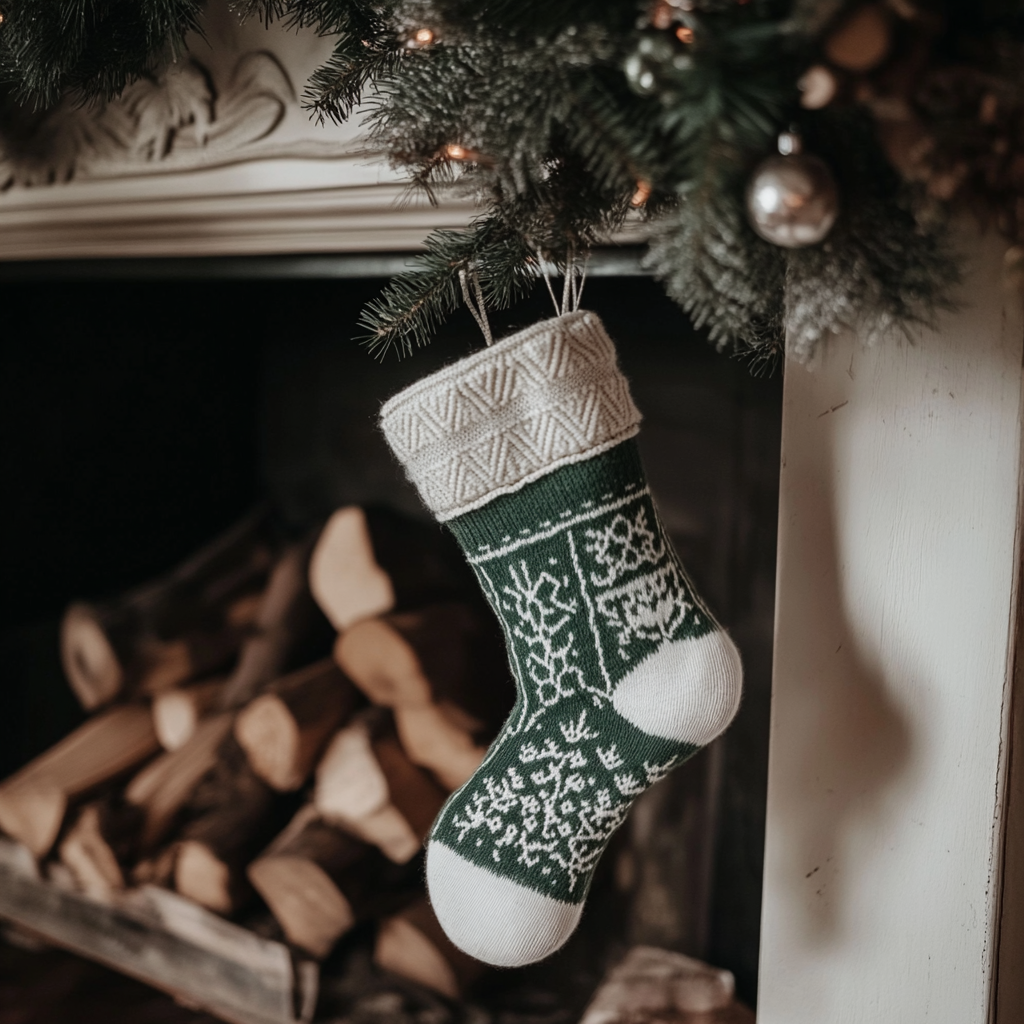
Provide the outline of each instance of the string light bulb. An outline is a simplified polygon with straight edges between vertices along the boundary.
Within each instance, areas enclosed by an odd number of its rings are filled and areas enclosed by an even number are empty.
[[[681,26],[676,29],[675,34],[679,41],[685,44],[689,44],[693,43],[695,37],[694,30],[687,26]]]
[[[629,204],[635,208],[643,207],[648,200],[651,194],[651,185],[645,181],[641,180],[637,182],[636,189]]]
[[[665,0],[661,0],[661,2],[655,4],[650,13],[650,21],[653,27],[660,30],[665,30],[669,28],[676,17],[676,9],[674,5]]]
[[[461,161],[472,159],[472,153],[465,147],[457,143],[453,143],[445,146],[442,151],[444,156],[450,160]]]
[[[434,30],[428,27],[422,27],[415,30],[407,40],[406,44],[408,48],[417,49],[421,49],[430,46],[436,39],[436,34]]]

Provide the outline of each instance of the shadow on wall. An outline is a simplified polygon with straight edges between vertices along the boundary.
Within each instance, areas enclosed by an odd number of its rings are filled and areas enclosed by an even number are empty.
[[[786,713],[800,716],[796,729],[790,722],[789,735],[798,737],[796,749],[775,760],[771,770],[781,772],[776,791],[786,796],[772,807],[777,816],[776,834],[788,848],[781,862],[801,869],[786,875],[787,901],[800,912],[795,918],[807,948],[817,947],[842,933],[850,909],[844,887],[849,860],[856,856],[855,837],[865,820],[886,814],[886,795],[910,766],[913,739],[909,723],[888,692],[887,680],[859,644],[846,612],[841,582],[844,569],[835,529],[836,456],[833,433],[825,423],[820,427],[823,444],[813,446],[816,454],[788,472],[805,476],[790,481],[791,491],[815,502],[824,514],[815,514],[797,546],[805,562],[793,566],[788,582],[788,615],[807,624],[807,634],[786,630],[778,640],[776,664],[785,664],[793,677],[787,682]]]

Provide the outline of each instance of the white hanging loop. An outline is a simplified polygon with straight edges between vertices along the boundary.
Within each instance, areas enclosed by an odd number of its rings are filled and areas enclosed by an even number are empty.
[[[544,281],[552,301],[555,311],[556,316],[560,316],[562,312],[557,301],[550,278],[547,271],[545,262],[540,251],[538,249],[536,253],[538,267],[541,275]]]
[[[578,286],[575,290],[574,301],[574,312],[579,310],[586,278],[590,255],[589,251],[581,267]]]
[[[493,338],[486,312],[484,296],[477,272],[474,270],[472,274],[472,283],[475,296],[471,294],[469,284],[469,276],[465,268],[461,268],[459,272],[460,283],[463,297],[466,304],[481,330],[487,346],[492,346]]]
[[[573,281],[575,269],[574,257],[571,254],[571,248],[565,269],[561,310],[561,316],[568,312],[573,295]]]

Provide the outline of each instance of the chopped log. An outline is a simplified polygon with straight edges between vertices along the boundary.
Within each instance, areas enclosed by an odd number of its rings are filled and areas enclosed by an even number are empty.
[[[221,706],[227,709],[239,709],[260,694],[266,686],[291,669],[322,657],[327,651],[330,641],[330,627],[318,609],[310,593],[307,580],[311,541],[289,544],[273,567],[251,633],[241,647],[237,664],[228,679],[221,695]]]
[[[124,866],[136,852],[142,814],[139,809],[113,800],[92,802],[82,808],[75,822],[60,843],[58,856],[71,872],[80,890],[97,899],[108,899],[112,892],[125,888]]]
[[[731,972],[713,967],[679,953],[648,946],[634,946],[611,972],[599,988],[583,1015],[581,1024],[653,1024],[669,1019],[698,1022],[717,1021],[718,1017],[705,1015],[722,1012],[737,1006],[734,1000],[735,985]]]
[[[218,913],[230,914],[242,906],[250,894],[244,868],[284,826],[291,815],[293,803],[283,799],[251,770],[243,750],[230,738],[220,747],[218,762],[196,790],[187,812],[191,819],[182,831],[175,864],[175,887],[181,894]]]
[[[322,532],[310,563],[310,586],[319,606],[337,630],[342,631],[359,621],[392,611],[420,606],[430,602],[477,595],[476,582],[453,539],[438,526],[411,519],[387,508],[349,506],[334,513]]]
[[[482,742],[490,742],[511,710],[516,695],[501,633],[490,613],[474,605],[461,602],[446,602],[359,623],[337,639],[335,657],[341,667],[375,704],[392,707],[436,704],[446,709],[448,716]]]
[[[387,732],[383,716],[370,714],[337,733],[319,765],[314,793],[314,805],[325,820],[340,827],[377,847],[394,863],[406,863],[420,851],[423,841],[444,801],[445,794],[429,776],[410,762],[394,737]]]
[[[447,794],[430,775],[411,761],[394,735],[386,734],[374,739],[372,746],[373,753],[386,781],[391,802],[396,810],[408,824],[421,844],[429,833],[434,821],[445,802]]]
[[[324,527],[311,558],[309,576],[310,589],[319,606],[336,629],[343,630],[361,619],[388,611],[396,604],[392,580],[376,560],[364,510],[352,505],[336,511]]]
[[[61,628],[61,657],[69,683],[85,709],[92,710],[124,693],[154,693],[223,667],[237,651],[245,632],[246,607],[253,593],[262,589],[274,557],[268,515],[259,511],[243,520],[169,573],[113,601],[96,604],[75,603],[67,610]]]
[[[151,703],[155,730],[162,747],[169,752],[179,749],[193,736],[200,720],[218,706],[225,683],[224,678],[215,678],[177,689],[172,689],[157,695]]]
[[[469,604],[447,603],[358,623],[337,639],[334,659],[374,703],[393,708],[400,738],[413,762],[432,771],[447,788],[454,789],[466,781],[482,760],[486,742],[492,739],[514,704],[514,688],[500,636],[487,616]]]
[[[142,809],[145,816],[140,835],[140,846],[143,851],[153,850],[167,835],[182,809],[189,801],[200,782],[216,764],[218,750],[230,733],[234,716],[227,711],[202,719],[192,738],[178,750],[164,754],[156,759],[131,780],[124,793],[125,801]]]
[[[338,732],[331,742],[317,770],[314,804],[326,821],[379,848],[390,859],[397,863],[407,862],[417,854],[421,844],[413,829],[392,804],[387,780],[373,752],[370,730],[365,718]]]
[[[421,865],[415,861],[403,866],[395,865],[370,846],[319,819],[304,808],[295,827],[288,828],[287,834],[247,868],[250,881],[271,909],[290,942],[319,958],[325,957],[340,937],[357,923],[392,911],[415,897]]]
[[[374,961],[380,967],[432,989],[452,999],[461,999],[467,987],[485,971],[483,964],[459,950],[447,937],[426,899],[420,899],[399,913],[381,922],[377,935],[374,952]]]
[[[276,680],[266,693],[257,698],[238,714],[234,728],[235,737],[248,756],[249,763],[258,776],[279,791],[295,791],[306,781],[328,739],[351,712],[355,704],[357,691],[329,658]]]
[[[295,957],[284,943],[271,941],[222,919],[174,893],[151,886],[116,894],[111,900],[98,901],[77,892],[61,889],[40,878],[30,855],[19,845],[0,839],[0,915],[52,943],[148,983],[224,1020],[248,1024],[302,1024],[311,1020],[316,1000],[318,971],[313,963]],[[76,1016],[91,1020],[87,1007]]]
[[[0,830],[24,843],[38,858],[44,856],[53,845],[65,816],[69,802],[130,770],[152,755],[159,747],[148,707],[127,705],[115,708],[93,717],[55,746],[34,760],[0,785]]]
[[[133,884],[137,886],[150,884],[168,888],[172,888],[178,848],[175,843],[152,856],[139,860],[131,870],[131,879]]]
[[[402,745],[412,763],[431,771],[445,789],[453,791],[465,783],[481,764],[487,748],[475,744],[470,733],[453,722],[451,716],[440,706],[428,704],[423,706],[400,707],[394,709],[395,725]]]

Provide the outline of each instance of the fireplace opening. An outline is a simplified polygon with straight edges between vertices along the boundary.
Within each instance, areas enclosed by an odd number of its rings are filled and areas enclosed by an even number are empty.
[[[0,527],[0,652],[6,680],[0,692],[0,775],[6,778],[88,720],[60,665],[60,623],[70,602],[101,602],[157,578],[258,508],[290,542],[308,536],[342,506],[384,508],[415,523],[430,521],[375,426],[380,403],[400,388],[483,344],[469,314],[456,315],[431,345],[402,360],[373,361],[355,340],[359,310],[384,284],[380,279],[143,280],[97,276],[90,280],[50,279],[0,283],[8,340],[0,355],[3,478],[8,482]],[[752,1006],[756,999],[771,666],[782,375],[757,376],[743,363],[716,353],[652,281],[638,276],[591,279],[582,303],[602,316],[644,418],[639,442],[650,484],[667,529],[699,591],[741,648],[746,685],[740,713],[725,735],[642,796],[602,859],[582,923],[562,952],[532,967],[473,976],[454,1000],[374,964],[379,919],[367,920],[344,934],[319,962],[319,1020],[400,1021],[437,1024],[460,1020],[559,1024],[577,1020],[610,967],[635,945],[674,950],[732,972],[740,999]],[[205,1019],[128,979],[51,948],[26,928],[7,925],[0,957],[0,1005],[21,1020],[187,1021]],[[258,894],[226,915],[269,941],[281,941],[281,929]],[[548,296],[540,287],[529,301],[493,318],[497,335],[550,315]]]

